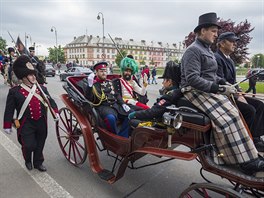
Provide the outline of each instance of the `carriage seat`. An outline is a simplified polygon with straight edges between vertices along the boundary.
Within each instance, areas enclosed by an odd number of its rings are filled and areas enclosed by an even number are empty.
[[[211,123],[210,120],[211,119],[196,107],[189,101],[184,97],[180,97],[182,98],[179,98],[176,104],[176,105],[178,108],[181,107],[181,113],[183,116],[183,121],[186,122],[195,124],[205,126]]]

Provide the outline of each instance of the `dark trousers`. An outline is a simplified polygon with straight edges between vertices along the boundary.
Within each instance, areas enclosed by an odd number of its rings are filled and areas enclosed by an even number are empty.
[[[258,138],[263,135],[264,135],[264,103],[261,101],[254,98],[249,97],[245,97],[245,98],[248,103],[248,104],[238,101],[237,100],[237,105],[243,116],[250,130],[253,137],[254,138]]]
[[[245,92],[248,93],[252,91],[250,90],[253,90],[253,94],[256,94],[256,85],[250,85],[247,91]]]
[[[47,118],[43,117],[38,120],[26,119],[23,124],[23,122],[21,123],[22,125],[18,130],[18,140],[22,147],[22,151],[25,162],[31,162],[32,160],[32,152],[33,154],[33,165],[36,167],[42,164],[44,160],[43,153],[42,154],[47,134],[47,124],[46,119]]]

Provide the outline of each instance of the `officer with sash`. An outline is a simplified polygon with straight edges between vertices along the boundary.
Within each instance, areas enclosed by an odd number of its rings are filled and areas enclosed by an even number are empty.
[[[96,72],[96,76],[94,79],[94,73],[91,73],[88,77],[88,85],[85,90],[85,94],[86,98],[90,100],[98,111],[105,124],[107,129],[111,132],[124,137],[128,137],[130,132],[127,115],[131,112],[130,107],[125,103],[120,95],[114,90],[113,85],[111,81],[106,79],[107,75],[107,62],[100,62],[96,64],[93,67]],[[117,120],[122,120],[122,126],[120,130],[117,129]]]

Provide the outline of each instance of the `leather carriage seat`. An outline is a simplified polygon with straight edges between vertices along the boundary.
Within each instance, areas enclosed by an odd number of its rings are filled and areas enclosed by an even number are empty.
[[[182,109],[181,113],[183,116],[183,121],[186,122],[187,122],[200,125],[205,126],[211,123],[209,117],[202,112],[189,101],[184,97],[182,97],[178,99],[177,103],[177,107]]]

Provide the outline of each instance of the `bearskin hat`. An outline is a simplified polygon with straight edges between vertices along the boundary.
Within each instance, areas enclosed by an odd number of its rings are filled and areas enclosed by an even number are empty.
[[[9,55],[11,52],[15,52],[15,51],[13,47],[9,47],[8,50]]]
[[[24,77],[28,76],[30,74],[35,74],[36,76],[36,71],[33,65],[32,64],[31,60],[28,56],[24,55],[22,55],[18,57],[13,64],[13,70],[18,79],[22,79]]]
[[[159,78],[171,79],[175,83],[179,86],[180,82],[181,74],[180,64],[176,64],[174,61],[170,61],[166,63],[166,65],[163,75],[160,77]]]
[[[128,57],[126,57],[122,59],[120,64],[120,68],[122,73],[127,69],[130,69],[132,71],[132,75],[133,75],[138,72],[138,66],[137,62],[133,59]]]

